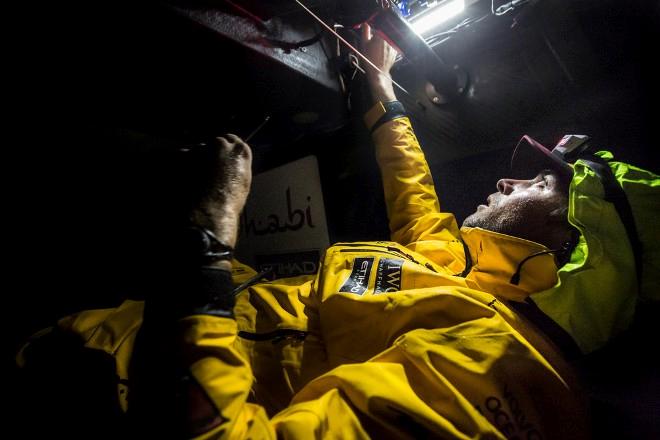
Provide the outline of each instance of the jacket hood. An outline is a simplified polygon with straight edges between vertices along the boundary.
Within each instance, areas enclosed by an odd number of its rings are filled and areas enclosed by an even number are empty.
[[[607,161],[617,181],[623,188],[631,206],[638,237],[642,245],[642,256],[641,279],[638,281],[634,254],[624,225],[613,204],[604,199],[605,190],[596,172],[583,160],[578,160],[573,167],[574,175],[570,186],[568,219],[580,232],[579,242],[571,255],[570,261],[557,271],[558,281],[552,288],[533,294],[531,297],[538,307],[571,335],[583,353],[589,353],[601,347],[614,336],[628,328],[633,321],[636,304],[640,301],[658,301],[660,297],[660,230],[655,225],[656,216],[660,207],[660,176],[622,162],[614,162],[611,152],[598,152],[597,156]]]

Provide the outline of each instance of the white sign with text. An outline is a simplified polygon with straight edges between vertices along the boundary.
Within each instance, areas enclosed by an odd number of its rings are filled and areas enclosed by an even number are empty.
[[[316,272],[321,253],[329,246],[329,238],[317,160],[315,156],[308,156],[301,159],[260,174],[253,177],[250,195],[241,216],[239,238],[236,253],[239,260],[251,266],[258,271],[271,266],[278,277],[292,276]]]

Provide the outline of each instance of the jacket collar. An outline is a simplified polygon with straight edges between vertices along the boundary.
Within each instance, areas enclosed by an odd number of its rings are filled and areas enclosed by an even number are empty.
[[[527,257],[535,253],[548,250],[548,248],[538,243],[507,235],[478,228],[462,227],[461,236],[468,248],[472,259],[472,268],[466,278],[469,287],[489,292],[503,300],[524,301],[530,294],[542,291],[553,287],[557,281],[557,267],[553,254],[545,254],[529,259],[522,267],[520,279],[518,285],[511,284],[511,278],[516,271],[519,263]]]

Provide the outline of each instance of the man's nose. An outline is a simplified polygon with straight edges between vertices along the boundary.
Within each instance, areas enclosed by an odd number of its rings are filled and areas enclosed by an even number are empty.
[[[497,188],[499,192],[503,194],[508,195],[513,192],[516,187],[521,188],[521,189],[529,185],[530,181],[526,180],[521,180],[506,178],[500,179],[497,183]]]
[[[500,179],[497,183],[497,188],[499,192],[505,195],[509,195],[513,190],[513,180],[511,179]]]

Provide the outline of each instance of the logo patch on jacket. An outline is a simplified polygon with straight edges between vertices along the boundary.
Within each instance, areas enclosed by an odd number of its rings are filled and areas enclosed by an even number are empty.
[[[375,288],[375,293],[393,292],[401,290],[402,274],[402,268],[404,261],[401,259],[381,258],[378,263]]]
[[[359,257],[354,260],[351,274],[339,290],[341,292],[346,292],[361,295],[365,292],[367,288],[374,259],[373,257],[367,258]]]

